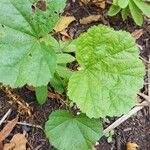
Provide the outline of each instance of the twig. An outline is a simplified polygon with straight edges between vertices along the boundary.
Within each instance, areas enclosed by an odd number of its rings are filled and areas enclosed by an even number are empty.
[[[132,116],[133,115],[139,111],[143,108],[145,107],[143,106],[148,106],[149,104],[149,97],[143,93],[141,93],[137,94],[141,96],[146,100],[141,103],[139,103],[141,104],[136,106],[130,111],[129,112],[129,113],[124,115],[117,120],[104,130],[103,133],[104,135],[108,133],[112,130],[117,127]]]
[[[30,126],[31,127],[38,128],[43,130],[43,129],[40,125],[36,125],[28,123],[22,122],[17,122],[18,125]]]
[[[112,130],[117,127],[129,118],[143,108],[147,103],[148,102],[144,101],[141,103],[141,106],[137,106],[135,107],[130,111],[129,112],[129,113],[124,115],[117,120],[104,130],[103,133],[104,135],[108,133]]]
[[[15,124],[20,125],[27,126],[41,129],[42,130],[43,130],[42,126],[28,123],[24,122],[18,122]],[[3,121],[3,123],[6,123],[11,121]]]
[[[0,127],[5,120],[10,114],[12,111],[12,109],[9,109],[0,121]]]
[[[148,100],[150,104],[150,57],[150,56],[149,54],[149,58],[148,69]],[[149,106],[149,114],[150,112],[150,105]]]
[[[149,64],[150,62],[145,59],[144,58],[140,56],[140,59],[144,61],[145,63]]]
[[[148,91],[149,103],[150,101],[150,56],[149,54],[149,58],[148,69]]]
[[[143,93],[139,92],[138,95],[142,97],[147,101],[149,102],[149,96],[148,96]]]

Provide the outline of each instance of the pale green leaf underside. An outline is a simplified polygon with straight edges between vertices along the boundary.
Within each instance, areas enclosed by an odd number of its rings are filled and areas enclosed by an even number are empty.
[[[55,146],[57,149],[62,150],[91,150],[94,145],[98,139],[102,136],[102,127],[100,124],[99,120],[95,119],[90,119],[84,115],[74,116],[73,116],[67,112],[63,111],[55,111],[57,112],[53,112],[49,117],[49,119],[47,122],[45,126],[45,132],[51,144]]]
[[[139,51],[136,44],[134,40],[129,33],[121,31],[115,31],[111,28],[101,25],[100,26],[91,28],[88,32],[80,36],[77,40],[77,59],[81,66],[82,70],[74,73],[70,79],[68,89],[68,94],[69,98],[75,102],[82,112],[86,113],[90,117],[96,117],[94,118],[109,116],[117,116],[122,114],[128,112],[131,107],[135,105],[136,99],[136,95],[138,91],[142,86],[143,82],[144,71],[144,67],[142,63],[139,59]]]
[[[47,84],[52,77],[55,71],[56,65],[56,55],[53,47],[47,46],[45,42],[44,43],[44,38],[57,22],[58,14],[54,16],[55,20],[46,17],[51,15],[48,15],[49,9],[45,12],[40,11],[33,13],[31,6],[32,4],[30,0],[26,0],[22,1],[18,0],[0,0],[0,58],[0,82],[7,84],[14,87],[22,86],[25,84],[36,86],[48,85]],[[46,2],[52,2],[50,0]],[[59,6],[61,10],[63,9]],[[65,4],[65,0],[63,1]],[[58,10],[58,8],[55,9]],[[63,0],[58,0],[61,1]],[[37,16],[38,13],[38,18]],[[48,30],[49,27],[49,31]]]
[[[42,104],[40,105],[44,104],[47,98],[48,91],[47,86],[40,86],[42,87],[37,87],[35,88],[35,92],[37,100],[39,103],[40,104]]]

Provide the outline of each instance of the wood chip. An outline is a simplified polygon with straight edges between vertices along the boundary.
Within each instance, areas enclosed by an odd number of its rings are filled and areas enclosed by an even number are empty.
[[[1,142],[7,138],[13,129],[16,125],[18,121],[18,117],[16,117],[16,118],[7,123],[5,127],[0,131],[0,142]]]
[[[125,150],[137,150],[137,149],[139,146],[134,142],[128,142],[127,145],[127,149]]]
[[[93,22],[100,21],[102,16],[100,15],[90,15],[92,16],[85,17],[81,19],[80,20],[80,24],[88,24]]]
[[[143,35],[144,31],[143,29],[138,29],[140,30],[135,30],[132,34],[132,36],[136,39],[138,39]]]
[[[74,16],[61,16],[59,22],[57,24],[54,28],[54,29],[56,32],[60,32],[66,29],[70,23],[71,23],[76,20]]]
[[[10,143],[5,144],[4,146],[4,150],[26,150],[27,138],[26,140],[25,134],[23,134],[17,133],[19,134],[15,134],[11,140]]]

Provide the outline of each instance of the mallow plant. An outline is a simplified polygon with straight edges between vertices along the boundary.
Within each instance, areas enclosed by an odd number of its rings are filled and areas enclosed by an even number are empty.
[[[113,0],[113,3],[109,10],[108,14],[111,16],[113,16],[120,12],[121,10],[121,15],[124,21],[125,20],[126,20],[129,15],[131,14],[132,17],[134,21],[137,25],[142,25],[143,23],[143,15],[147,15],[145,16],[150,17],[150,2],[149,2],[145,0]]]
[[[107,116],[119,116],[129,111],[136,104],[136,95],[138,91],[142,86],[143,82],[143,77],[145,73],[144,66],[139,58],[139,51],[135,41],[130,34],[124,31],[115,31],[113,28],[102,25],[91,27],[87,32],[82,34],[76,39],[71,42],[64,43],[59,41],[52,37],[50,33],[58,21],[60,13],[64,10],[66,0],[46,0],[46,5],[44,11],[38,8],[36,4],[38,0],[0,0],[0,82],[15,88],[21,87],[27,84],[34,86],[37,99],[40,104],[44,104],[47,96],[47,85],[51,84],[57,92],[65,94],[67,98],[66,103],[70,104],[72,102],[80,109],[80,115],[76,115],[70,111],[72,109],[64,110],[58,110],[51,113],[48,120],[45,125],[45,133],[51,144],[60,150],[90,150],[103,134],[102,121]],[[73,71],[66,67],[68,65],[65,65],[75,60],[78,62],[79,66],[78,70]],[[75,56],[72,56],[70,52],[74,52]]]

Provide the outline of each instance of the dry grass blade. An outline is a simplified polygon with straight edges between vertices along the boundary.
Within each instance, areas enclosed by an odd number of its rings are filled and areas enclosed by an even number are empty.
[[[10,109],[9,109],[0,121],[0,126],[10,114],[12,110]]]
[[[18,117],[16,117],[16,118],[7,123],[5,127],[1,130],[0,135],[0,142],[1,142],[7,138],[13,129],[16,125],[18,121]]]
[[[80,18],[80,24],[88,24],[93,22],[100,21],[102,17],[101,15],[90,15],[90,16],[82,18],[81,20]]]

